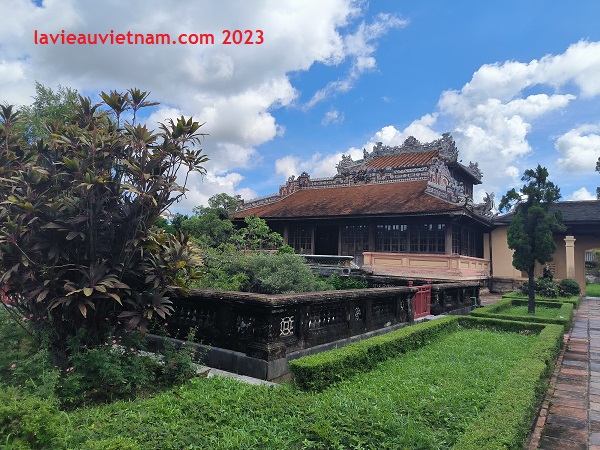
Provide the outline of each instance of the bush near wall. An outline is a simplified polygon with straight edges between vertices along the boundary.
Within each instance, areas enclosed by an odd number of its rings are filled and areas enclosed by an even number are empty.
[[[547,297],[536,295],[535,298],[536,302],[539,301],[554,302],[565,303],[569,303],[573,304],[574,308],[578,307],[580,300],[580,296],[556,297]],[[502,298],[522,299],[526,299],[527,297],[526,295],[518,291],[507,293],[502,295]]]
[[[513,320],[522,322],[549,323],[567,326],[572,322],[574,306],[573,303],[562,303],[546,301],[536,301],[536,307],[540,307],[553,308],[557,309],[557,318],[536,317],[532,315],[525,316],[509,315],[502,312],[513,306],[527,306],[528,301],[524,299],[503,298],[502,300],[494,304],[478,309],[472,311],[471,316],[483,317],[500,318],[506,320]]]

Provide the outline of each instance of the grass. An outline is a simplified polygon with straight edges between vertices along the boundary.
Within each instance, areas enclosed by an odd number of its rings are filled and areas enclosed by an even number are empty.
[[[282,448],[450,448],[469,424],[487,404],[504,377],[527,352],[535,336],[472,329],[451,333],[424,347],[383,363],[374,370],[351,378],[319,393],[301,391],[289,385],[277,389],[244,385],[228,379],[196,379],[189,385],[150,399],[79,410],[69,415],[71,427],[65,434],[67,445],[72,448],[100,448],[116,440],[133,443],[143,443],[143,448],[277,449]]]
[[[592,297],[600,297],[600,284],[590,284],[586,286],[586,295]]]
[[[552,308],[536,306],[534,314],[528,313],[528,306],[512,306],[501,311],[502,315],[513,316],[531,317],[548,318],[556,318],[559,313],[560,308]]]
[[[574,306],[572,302],[568,302],[546,301],[536,300],[535,313],[533,314],[528,313],[528,300],[524,299],[505,297],[500,301],[482,308],[471,311],[471,316],[483,317],[500,318],[506,320],[539,323],[552,323],[567,326],[572,322]]]
[[[36,422],[49,423],[45,418],[56,417],[55,437],[50,448],[121,449],[178,449],[182,448],[241,449],[251,448],[270,449],[290,448],[294,449],[346,448],[350,449],[409,448],[450,448],[494,396],[497,388],[511,371],[528,352],[538,336],[474,329],[461,330],[443,335],[421,348],[388,360],[371,371],[359,374],[320,392],[306,392],[289,385],[273,388],[247,385],[225,378],[198,378],[185,385],[155,395],[151,398],[116,402],[106,405],[84,407],[71,411],[40,411],[45,415]],[[24,401],[13,396],[12,403],[16,405]]]

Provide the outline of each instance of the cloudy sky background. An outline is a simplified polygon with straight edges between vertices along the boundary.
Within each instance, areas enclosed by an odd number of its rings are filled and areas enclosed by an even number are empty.
[[[559,2],[510,0],[484,2],[431,0],[397,1],[306,0],[302,1],[234,0],[209,1],[109,0],[86,2],[71,0],[0,0],[0,102],[30,104],[36,80],[49,87],[70,86],[99,101],[98,92],[136,87],[153,92],[151,99],[162,103],[142,117],[149,125],[185,114],[205,123],[204,131],[210,134],[202,145],[210,159],[207,176],[190,178],[188,197],[173,210],[187,213],[216,193],[240,194],[246,199],[274,193],[287,177],[307,170],[313,177],[332,176],[343,153],[358,158],[376,142],[399,146],[410,134],[425,143],[448,131],[455,137],[463,163],[477,160],[484,174],[484,184],[474,193],[479,201],[486,190],[499,197],[511,187],[520,185],[523,171],[540,163],[548,168],[552,180],[561,187],[564,200],[593,199],[600,177],[594,170],[600,151],[600,1]],[[34,45],[33,32],[102,33],[110,32],[159,33],[214,33],[215,45],[98,45],[92,46]],[[263,30],[263,45],[221,45],[224,30]]]

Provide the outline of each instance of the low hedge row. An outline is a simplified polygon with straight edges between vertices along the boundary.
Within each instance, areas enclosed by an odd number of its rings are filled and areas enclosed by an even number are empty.
[[[526,306],[528,302],[527,299],[502,298],[502,300],[494,304],[471,311],[471,316],[484,317],[501,318],[507,320],[540,323],[550,323],[568,326],[572,321],[573,316],[574,304],[567,302],[562,303],[542,301],[536,301],[536,307],[557,308],[557,318],[548,318],[529,316],[511,316],[502,312],[512,306]]]
[[[580,296],[560,297],[547,297],[536,295],[535,297],[536,301],[558,302],[561,303],[572,303],[575,309],[579,304],[580,300]],[[526,295],[518,291],[507,293],[502,295],[502,298],[527,299],[527,295]]]
[[[469,316],[453,316],[404,328],[388,334],[356,343],[343,348],[291,361],[290,367],[298,385],[306,389],[321,390],[334,383],[347,378],[360,371],[368,370],[381,361],[426,344],[437,337],[462,327],[485,329],[503,332],[515,332],[539,335],[527,357],[522,360],[498,388],[495,395],[482,412],[471,424],[453,448],[459,450],[521,448],[527,436],[541,399],[547,389],[547,381],[562,343],[564,329],[563,325],[537,323]]]
[[[547,381],[552,371],[553,364],[562,344],[564,327],[560,325],[552,324],[546,324],[543,328],[531,349],[528,357],[523,359],[509,375],[498,389],[495,396],[478,417],[471,424],[452,449],[460,450],[521,448],[529,432],[540,402],[547,389]],[[473,320],[491,320],[483,318],[469,317]],[[533,325],[520,322],[524,328]]]
[[[407,327],[382,335],[351,344],[345,347],[301,358],[290,362],[289,367],[298,386],[304,389],[320,391],[333,384],[348,378],[357,373],[370,370],[377,364],[387,359],[408,351],[419,348],[441,335],[457,329],[457,322],[456,317],[447,317]]]

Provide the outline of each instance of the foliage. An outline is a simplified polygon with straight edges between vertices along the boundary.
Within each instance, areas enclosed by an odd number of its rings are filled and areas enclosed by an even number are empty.
[[[571,303],[564,303],[541,301],[536,301],[536,312],[533,314],[528,313],[526,308],[527,304],[527,300],[523,299],[505,298],[491,305],[471,311],[471,315],[478,317],[488,317],[527,322],[540,323],[552,323],[567,326],[572,322],[575,305]]]
[[[554,361],[560,349],[563,338],[563,326],[549,324],[542,329],[538,338],[529,350],[528,355],[520,361],[505,379],[485,409],[470,425],[452,449],[459,450],[497,449],[506,448],[522,448],[525,440],[530,430],[532,421],[537,411],[540,401],[547,389],[547,380],[550,376]]]
[[[349,378],[357,373],[371,369],[381,362],[394,356],[420,347],[441,335],[451,332],[457,328],[456,318],[445,318],[412,326],[359,342],[334,350],[304,357],[290,362],[289,366],[295,381],[300,388],[320,391],[335,383]]]
[[[221,290],[240,291],[270,294],[301,292],[308,292],[332,289],[332,285],[313,274],[309,267],[304,264],[303,256],[283,252],[269,253],[244,253],[236,249],[233,245],[222,245],[216,249],[207,248],[202,250],[203,276],[193,283],[193,287]]]
[[[6,311],[0,311],[0,338],[7,347],[7,351],[0,353],[0,383],[19,388],[21,392],[58,402],[64,407],[68,407],[107,402],[120,398],[132,398],[186,382],[195,374],[195,367],[192,363],[192,356],[186,348],[167,344],[159,354],[151,354],[145,351],[145,344],[138,332],[115,331],[102,345],[96,347],[82,346],[82,335],[68,337],[71,367],[60,370],[52,364],[47,351],[39,349],[32,337],[21,327],[7,317]],[[25,328],[36,319],[24,322]]]
[[[183,279],[192,268],[187,240],[178,235],[169,236],[152,227],[160,215],[183,194],[185,187],[177,184],[177,176],[194,171],[203,172],[202,165],[207,159],[196,146],[201,140],[200,124],[184,117],[159,125],[160,132],[153,132],[135,122],[136,113],[142,108],[154,104],[147,101],[148,93],[131,88],[127,93],[102,93],[104,104],[93,104],[90,99],[79,96],[68,123],[56,123],[48,128],[50,139],[23,144],[16,132],[21,116],[11,105],[0,107],[0,176],[3,180],[0,192],[0,285],[6,285],[21,315],[48,318],[31,328],[41,342],[42,336],[56,361],[63,369],[69,366],[67,338],[85,329],[82,345],[95,345],[104,342],[110,327],[119,316],[128,319],[130,328],[138,326],[143,330],[147,322],[156,316],[164,317],[172,310],[166,295],[166,286],[173,283],[183,285]],[[127,110],[133,111],[133,121],[120,124],[120,115]],[[112,109],[111,114],[102,110],[103,105]]]
[[[364,289],[368,288],[368,284],[366,280],[358,279],[346,276],[342,277],[335,274],[330,276],[327,280],[328,284],[332,285],[336,290],[357,289]]]
[[[227,218],[222,218],[217,210],[210,208],[195,207],[194,210],[197,214],[182,222],[181,226],[182,230],[196,239],[201,247],[218,247],[219,245],[228,243],[235,230],[232,222]]]
[[[561,280],[559,287],[560,289],[561,295],[565,296],[569,296],[578,295],[581,293],[581,289],[578,283],[572,279],[566,278]]]
[[[536,302],[541,300],[541,301],[561,303],[569,303],[573,304],[576,309],[579,304],[580,300],[580,296],[560,297],[546,297],[536,294],[535,298]],[[525,294],[520,291],[515,291],[508,293],[502,295],[502,298],[525,299],[528,299],[528,293]]]
[[[21,121],[15,125],[15,134],[19,136],[22,141],[22,145],[33,143],[40,137],[49,142],[51,132],[63,125],[69,123],[70,118],[74,112],[74,103],[77,101],[78,95],[76,90],[66,87],[58,86],[57,90],[46,87],[40,83],[36,82],[35,87],[36,94],[33,103],[29,106],[22,107],[20,111],[21,115]]]
[[[558,284],[551,280],[547,278],[540,277],[534,280],[534,291],[537,295],[548,298],[556,298],[561,294],[560,289]],[[525,295],[529,295],[529,282],[525,281],[521,287],[521,292]]]
[[[251,215],[244,218],[246,226],[241,228],[232,236],[231,240],[239,249],[244,251],[264,249],[276,249],[284,244],[283,238],[280,234],[271,231],[265,220]]]
[[[246,291],[269,294],[304,292],[310,292],[331,289],[331,285],[312,273],[311,269],[304,263],[304,258],[299,255],[283,253],[270,254],[260,253],[247,256],[245,269],[249,279]]]
[[[519,448],[516,443],[525,435],[533,417],[523,413],[535,408],[553,357],[560,344],[562,326],[549,330],[548,326],[484,319],[453,317],[459,326],[456,332],[442,333],[432,339],[424,339],[419,347],[402,355],[396,353],[372,370],[363,371],[319,393],[301,391],[287,384],[273,388],[249,385],[225,378],[195,378],[189,383],[146,398],[82,407],[62,413],[53,405],[48,416],[38,414],[33,403],[17,408],[29,398],[14,389],[19,402],[12,402],[12,433],[2,437],[10,448],[61,448],[119,449],[156,448],[173,449],[201,447],[218,449],[343,448],[452,448],[455,443],[467,448]],[[57,440],[45,445],[37,444],[35,436],[30,443],[18,446],[14,443],[22,439],[24,426],[46,437],[57,436]],[[486,447],[466,446],[466,442],[484,442]],[[2,397],[0,405],[11,403]],[[53,402],[38,402],[40,407]]]
[[[538,165],[535,170],[529,169],[525,171],[522,181],[526,182],[519,193],[513,188],[504,195],[499,206],[499,210],[512,209],[514,213],[512,220],[507,230],[508,247],[514,250],[513,257],[513,266],[518,269],[527,272],[529,280],[529,310],[532,314],[535,310],[535,295],[533,286],[536,261],[542,265],[551,260],[556,247],[553,238],[553,233],[562,229],[560,212],[549,212],[549,206],[560,198],[560,189],[548,180],[548,170]]]
[[[301,391],[285,385],[274,388],[248,385],[220,377],[194,379],[189,385],[145,400],[81,409],[69,414],[71,426],[67,434],[68,448],[99,448],[97,442],[128,438],[146,448],[180,449],[198,447],[216,449],[346,448],[352,449],[409,448],[451,448],[472,421],[487,413],[490,406],[497,407],[498,392],[539,342],[537,336],[514,333],[497,333],[489,330],[464,329],[444,335],[420,348],[403,355],[395,355],[372,371],[364,372],[319,393]],[[514,433],[513,429],[496,428],[499,437]],[[530,401],[532,395],[525,395],[525,402]],[[511,403],[511,407],[519,407],[520,403]],[[484,448],[500,448],[492,445]]]
[[[0,382],[0,447],[8,449],[36,449],[59,448],[61,439],[60,428],[61,416],[56,399],[48,398],[43,398],[31,393],[25,393],[17,388],[4,386]]]

